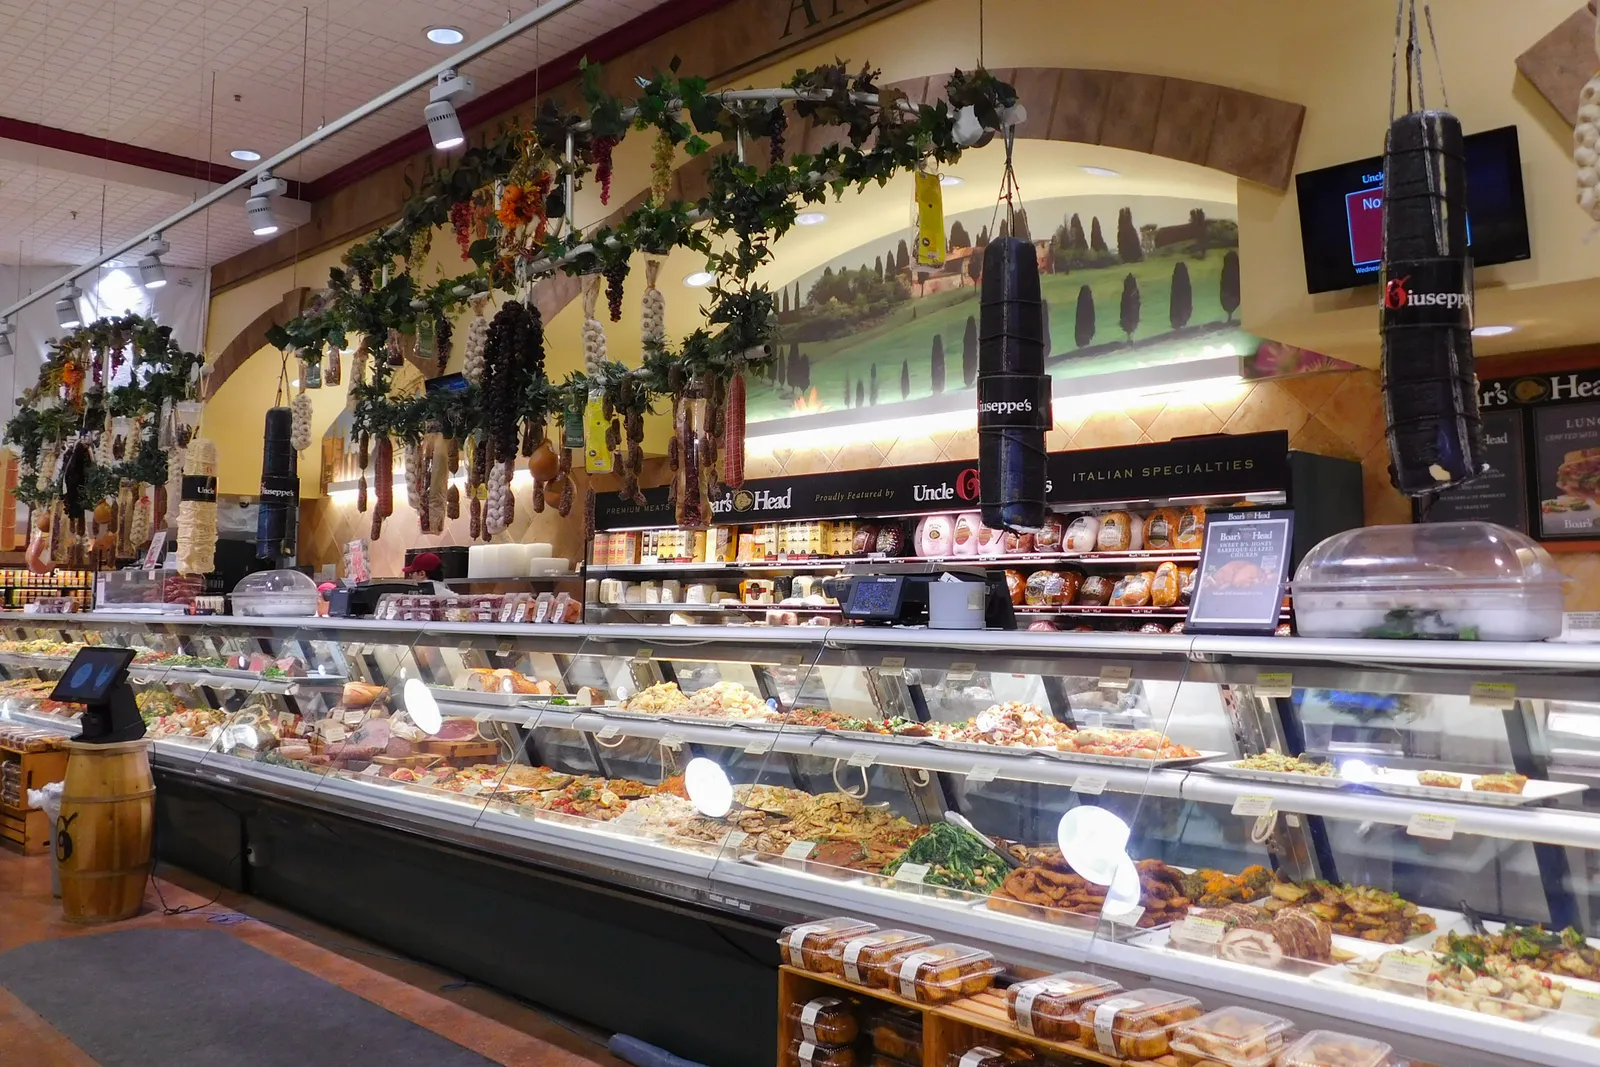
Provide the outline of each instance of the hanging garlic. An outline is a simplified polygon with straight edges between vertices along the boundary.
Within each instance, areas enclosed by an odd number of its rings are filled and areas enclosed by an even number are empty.
[[[1600,72],[1585,85],[1581,92],[1574,136],[1574,158],[1577,168],[1578,203],[1591,218],[1600,223]],[[1596,21],[1596,52],[1600,55],[1600,20]]]
[[[483,302],[480,298],[473,303],[474,314],[468,326],[464,350],[463,376],[469,383],[481,385],[484,377],[486,348],[489,331],[489,320],[482,314]]]
[[[144,492],[139,495],[134,506],[130,526],[129,542],[136,548],[145,544],[151,538],[153,503],[150,492]]]
[[[599,287],[600,276],[594,275],[584,280],[583,306],[584,316],[581,334],[583,343],[585,372],[592,378],[599,375],[606,360],[606,341],[602,325],[595,316]]]
[[[491,536],[503,532],[509,524],[510,515],[507,503],[510,493],[510,464],[505,462],[496,462],[490,469],[486,507],[485,530]]]
[[[409,501],[414,511],[418,513],[420,523],[424,481],[424,466],[420,444],[414,442],[406,444],[404,448],[403,461],[405,465],[406,484]]]
[[[648,353],[665,342],[664,295],[657,287],[656,283],[661,265],[660,261],[652,259],[646,262],[645,273],[647,286],[642,299],[642,336],[644,352]]]
[[[306,450],[311,445],[311,430],[312,402],[303,384],[301,390],[291,403],[291,421],[290,444],[297,452]]]

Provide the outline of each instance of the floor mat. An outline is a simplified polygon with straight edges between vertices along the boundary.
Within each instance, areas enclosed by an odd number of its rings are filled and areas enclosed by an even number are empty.
[[[494,1062],[223,932],[135,929],[27,944],[0,955],[0,983],[103,1067],[299,1067],[328,1063],[349,1067],[494,1067]]]

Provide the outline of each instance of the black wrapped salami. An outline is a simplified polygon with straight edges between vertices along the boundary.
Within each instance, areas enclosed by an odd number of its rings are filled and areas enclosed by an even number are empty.
[[[984,526],[1025,532],[1039,529],[1045,521],[1046,451],[1044,437],[1051,424],[1051,383],[1044,371],[1043,321],[1036,251],[1032,243],[1011,237],[991,241],[984,252],[977,387],[979,446],[980,501]]]
[[[281,559],[295,555],[298,497],[297,454],[290,442],[292,412],[289,407],[273,407],[266,414],[263,445],[263,459],[257,537],[257,559]]]

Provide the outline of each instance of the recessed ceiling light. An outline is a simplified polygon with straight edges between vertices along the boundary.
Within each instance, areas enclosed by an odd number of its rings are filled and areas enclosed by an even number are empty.
[[[951,174],[943,174],[940,178],[940,184],[943,186],[955,186],[963,184],[964,179],[958,176]]]
[[[798,225],[809,226],[817,225],[825,222],[827,218],[826,214],[819,212],[804,212],[797,215],[795,220]]]
[[[447,46],[461,44],[465,39],[465,33],[459,28],[452,26],[432,26],[425,31],[426,38],[431,42],[438,45]]]
[[[703,271],[697,271],[686,276],[683,281],[686,286],[691,287],[708,287],[715,279],[714,273]]]
[[[1476,327],[1472,332],[1473,336],[1483,338],[1503,336],[1514,332],[1519,328],[1512,325],[1487,325]]]
[[[1120,177],[1121,173],[1116,170],[1108,168],[1096,166],[1081,166],[1080,168],[1083,172],[1092,176],[1110,178]]]
[[[262,158],[259,152],[247,149],[235,149],[230,152],[231,157],[237,160],[248,162],[253,162],[258,161]]]

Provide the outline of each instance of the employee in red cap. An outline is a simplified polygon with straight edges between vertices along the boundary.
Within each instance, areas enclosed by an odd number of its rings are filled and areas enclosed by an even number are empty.
[[[435,594],[448,596],[451,590],[442,582],[442,559],[434,552],[421,552],[405,567],[403,573],[405,577],[425,578],[433,582]]]

